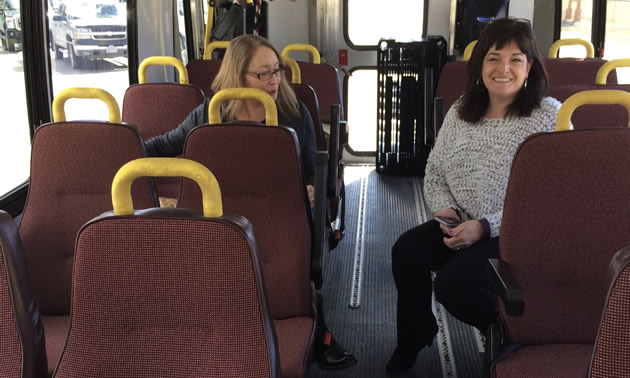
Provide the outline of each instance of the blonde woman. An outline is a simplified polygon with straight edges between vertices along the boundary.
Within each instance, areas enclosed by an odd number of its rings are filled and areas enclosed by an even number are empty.
[[[276,103],[278,111],[278,124],[292,128],[296,133],[300,144],[302,161],[309,196],[312,206],[314,194],[315,153],[316,149],[313,122],[305,105],[297,100],[294,91],[283,78],[285,68],[281,56],[269,41],[257,35],[243,35],[232,40],[228,46],[219,72],[212,85],[212,90],[216,92],[226,88],[256,88],[264,91],[270,95]],[[187,134],[195,127],[208,123],[208,114],[209,98],[197,108],[175,129],[163,135],[155,137],[145,143],[148,156],[176,156],[182,153]],[[316,361],[321,368],[330,370],[346,368],[356,363],[356,359],[333,339],[325,324],[321,296],[317,297],[318,328],[316,336],[315,357]],[[233,121],[248,121],[265,122],[265,110],[262,104],[254,100],[236,100],[223,104],[221,117],[224,122]]]

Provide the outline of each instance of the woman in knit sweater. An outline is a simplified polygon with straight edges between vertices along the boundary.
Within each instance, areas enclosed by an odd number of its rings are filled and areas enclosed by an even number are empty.
[[[452,315],[484,332],[497,318],[495,297],[486,285],[485,270],[487,258],[499,256],[498,241],[505,193],[512,160],[518,146],[530,134],[554,130],[558,110],[561,104],[553,98],[544,96],[549,86],[530,24],[522,20],[500,19],[490,23],[482,33],[468,63],[467,91],[449,110],[427,163],[424,182],[425,198],[434,218],[404,233],[392,247],[392,269],[398,293],[397,312],[397,347],[386,367],[388,371],[401,371],[412,367],[420,350],[431,343],[439,328],[431,309],[432,280],[430,271],[438,271],[434,283],[436,297]]]

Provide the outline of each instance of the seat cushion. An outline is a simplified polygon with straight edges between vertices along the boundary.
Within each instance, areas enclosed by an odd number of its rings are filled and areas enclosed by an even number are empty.
[[[549,344],[547,345],[529,345],[518,349],[496,364],[492,375],[497,378],[502,377],[516,378],[521,377],[550,377],[559,378],[564,377],[571,378],[587,376],[591,357],[593,349],[593,345],[583,344]]]
[[[311,362],[312,352],[304,349],[313,344],[312,340],[314,333],[315,324],[314,319],[307,317],[298,317],[280,320],[273,320],[277,335],[280,357],[281,375],[285,378],[306,376]],[[308,360],[303,360],[305,355]]]
[[[59,358],[64,347],[68,332],[70,317],[69,315],[64,315],[60,316],[42,316],[44,328],[46,344],[46,350],[48,358],[48,368],[49,376],[52,376],[52,374],[57,365]]]

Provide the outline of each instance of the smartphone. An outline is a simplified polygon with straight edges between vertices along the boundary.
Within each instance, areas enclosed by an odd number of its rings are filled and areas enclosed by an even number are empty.
[[[461,222],[462,221],[451,218],[441,217],[437,216],[432,219],[434,219],[441,224],[451,228],[458,226]]]

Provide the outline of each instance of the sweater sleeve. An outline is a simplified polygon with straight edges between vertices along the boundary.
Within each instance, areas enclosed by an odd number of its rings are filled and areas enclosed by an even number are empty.
[[[209,99],[207,99],[200,105],[191,112],[183,122],[179,124],[176,128],[164,134],[155,137],[144,143],[148,157],[174,157],[182,154],[186,138],[189,132],[196,127],[208,123],[208,113]]]

